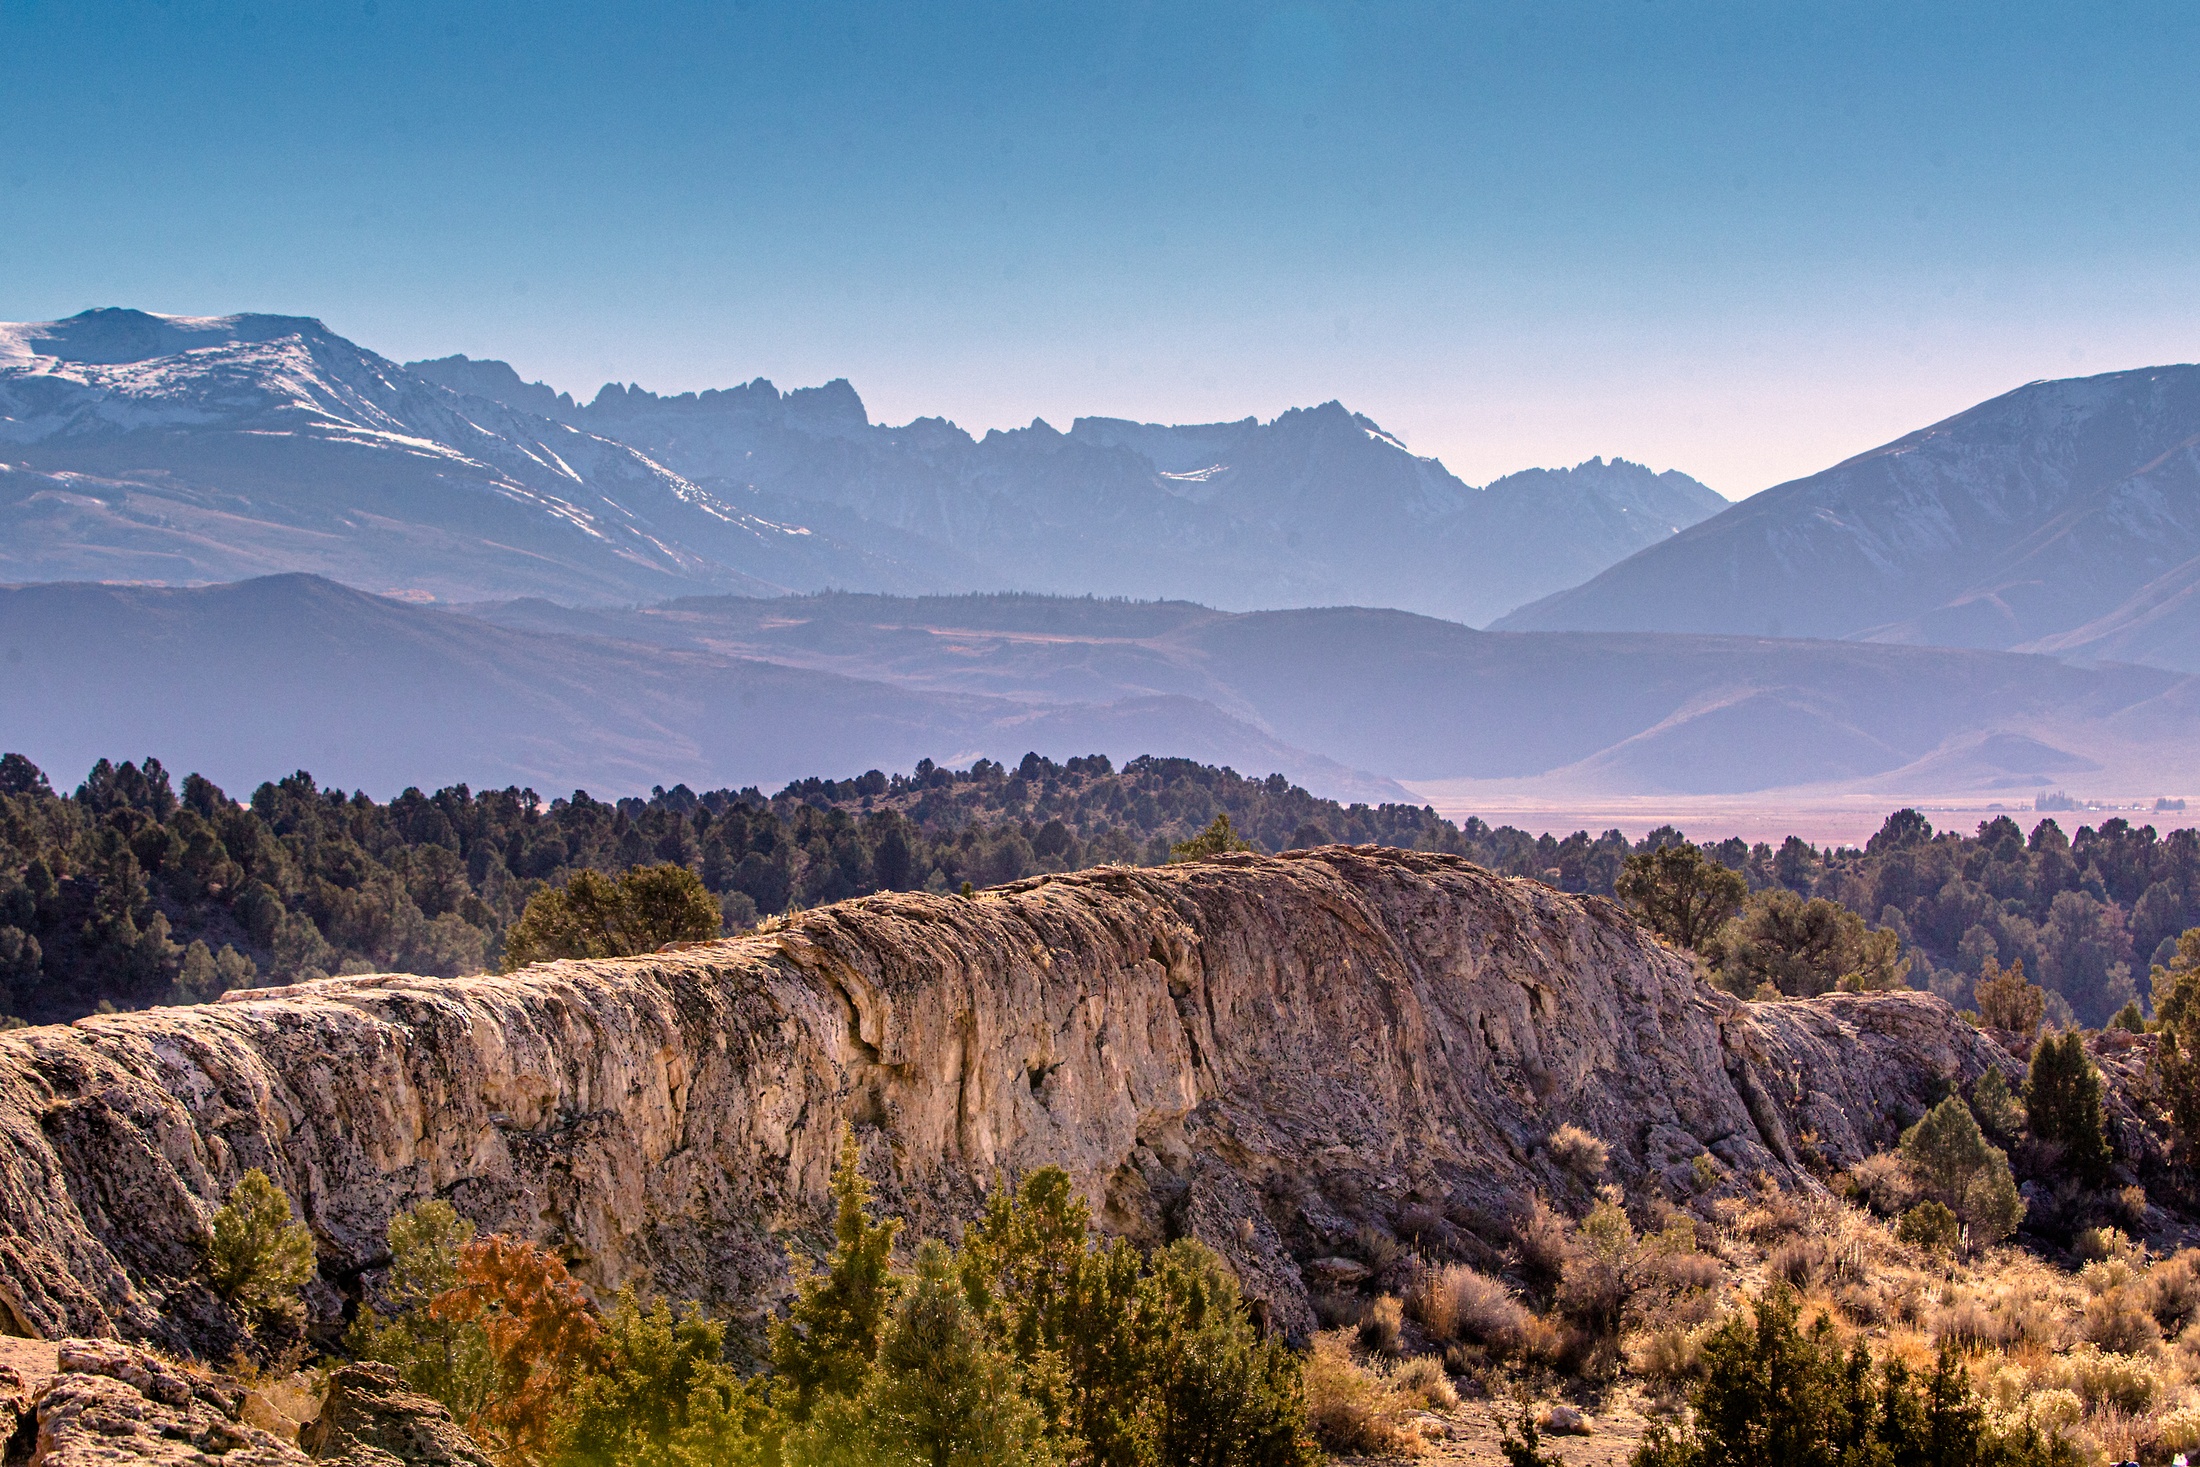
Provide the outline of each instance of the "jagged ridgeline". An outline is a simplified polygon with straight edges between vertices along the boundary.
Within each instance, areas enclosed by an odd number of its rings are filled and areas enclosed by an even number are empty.
[[[1032,753],[1013,768],[984,759],[961,771],[921,763],[913,773],[799,781],[780,791],[659,789],[646,799],[541,798],[532,790],[407,792],[387,802],[318,786],[306,772],[260,786],[244,804],[194,774],[177,785],[157,759],[99,765],[67,796],[20,754],[0,760],[0,1009],[24,1022],[64,1022],[100,1008],[201,1001],[231,988],[382,969],[450,976],[495,966],[507,928],[534,892],[585,868],[612,873],[667,861],[691,867],[719,900],[729,932],[764,915],[886,890],[948,891],[1110,863],[1157,865],[1221,814],[1253,848],[1270,852],[1342,842],[1444,852],[1575,892],[1609,896],[1628,854],[1683,839],[1669,827],[1630,843],[1619,831],[1563,837],[1442,819],[1426,806],[1338,804],[1270,775],[1262,780],[1186,760],[1142,757],[1117,770],[1104,755],[1056,763]],[[1900,811],[1863,850],[1725,842],[1705,848],[1760,891],[1777,887],[1838,902],[1897,932],[1910,959],[1910,982],[1964,1003],[1985,960],[2024,965],[2079,1017],[2097,1025],[2144,988],[2148,964],[2200,917],[2200,832],[2158,833],[2116,817],[2068,836],[2052,818],[2025,830],[2001,815],[1968,836],[1936,832],[1916,812]]]

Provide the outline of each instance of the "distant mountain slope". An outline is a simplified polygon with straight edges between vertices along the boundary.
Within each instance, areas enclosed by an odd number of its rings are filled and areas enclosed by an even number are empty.
[[[2029,385],[1807,478],[1772,488],[1609,568],[1585,583],[1520,609],[1495,624],[1507,630],[1659,630],[1856,638],[1971,647],[2092,649],[2190,668],[2191,653],[2113,630],[2159,620],[2169,586],[2200,556],[2200,366],[2171,366]]]
[[[1019,596],[690,598],[635,612],[573,610],[535,599],[454,612],[364,594],[295,574],[202,589],[47,584],[0,590],[0,741],[60,770],[149,750],[223,782],[248,783],[274,768],[309,767],[327,781],[390,793],[402,784],[521,784],[615,795],[667,784],[773,786],[814,771],[1090,753],[1176,755],[1291,780],[1337,799],[1403,799],[1398,781],[1538,779],[1580,791],[1719,793],[1838,783],[1888,792],[2012,789],[2025,797],[2044,784],[2172,793],[2200,788],[2199,678],[2127,666],[2080,668],[2041,657],[1953,649],[1645,634],[1494,634],[1398,612],[1349,609],[1229,614],[1190,605]]]
[[[758,590],[843,584],[929,587],[924,575],[704,491],[625,445],[423,380],[302,317],[181,318],[103,309],[54,323],[0,327],[0,578],[211,580],[274,570],[315,570],[354,584],[452,597],[537,593],[576,599],[651,599],[699,588]]]
[[[1031,749],[1058,758],[1102,751],[1121,761],[1146,753],[1178,755],[1263,775],[1275,770],[1335,798],[1384,801],[1407,798],[1400,787],[1286,746],[1197,698],[1177,695],[1116,696],[1101,704],[1033,701],[911,688],[699,650],[672,650],[574,633],[521,630],[361,593],[313,576],[289,575],[198,589],[52,584],[0,589],[0,667],[5,669],[0,742],[55,770],[149,752],[228,784],[247,787],[273,770],[307,767],[327,782],[391,793],[408,784],[530,785],[548,791],[585,787],[599,795],[644,792],[654,785],[773,787],[824,769],[909,768],[922,758],[964,766],[980,755],[1013,762]]]
[[[669,397],[611,383],[586,404],[521,379],[506,363],[455,357],[409,364],[408,371],[633,445],[701,485],[723,493],[749,489],[793,519],[822,504],[939,549],[971,586],[1187,598],[1239,608],[1344,603],[1393,605],[1472,623],[1583,577],[1722,508],[1726,501],[1685,475],[1595,459],[1572,470],[1529,470],[1478,491],[1340,403],[1286,412],[1273,421],[1171,426],[1079,417],[1066,435],[1043,423],[975,438],[941,419],[922,419],[899,428],[871,424],[860,399],[845,380],[782,394],[769,382]]]
[[[762,659],[927,691],[1085,704],[1152,696],[1192,698],[1253,724],[1280,742],[1404,781],[1543,779],[1576,791],[1707,794],[1860,782],[1884,791],[2018,790],[2083,780],[2160,792],[2200,780],[2200,753],[2188,733],[2200,703],[2200,679],[2134,667],[2079,668],[2040,656],[1846,642],[1664,635],[1487,633],[1402,612],[1342,609],[1225,614],[1186,603],[1134,603],[1027,596],[898,597],[835,595],[767,600],[707,596],[629,612],[571,611],[536,601],[476,607],[473,615],[546,633],[610,637],[723,656]]]
[[[2023,645],[2022,649],[2083,660],[2131,662],[2200,673],[2200,557],[2195,557],[2143,586],[2112,611],[2071,629]]]

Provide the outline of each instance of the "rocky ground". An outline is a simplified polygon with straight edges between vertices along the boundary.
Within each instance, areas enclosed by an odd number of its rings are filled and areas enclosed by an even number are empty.
[[[101,1338],[35,1341],[0,1338],[0,1425],[10,1467],[108,1467],[123,1463],[175,1467],[303,1467],[316,1461],[354,1467],[490,1467],[488,1460],[436,1402],[404,1391],[386,1366],[339,1366],[324,1380],[303,1374],[273,1380],[252,1373],[239,1377],[171,1360],[143,1348]],[[314,1418],[297,1420],[286,1412],[309,1399]]]
[[[1545,1433],[1540,1444],[1545,1456],[1568,1467],[1624,1467],[1639,1444],[1648,1423],[1644,1410],[1653,1408],[1632,1388],[1608,1391],[1585,1400],[1549,1396],[1531,1399],[1530,1410],[1541,1420],[1556,1407],[1571,1407],[1584,1419],[1579,1433]],[[1505,1431],[1518,1425],[1518,1403],[1508,1396],[1492,1399],[1464,1400],[1455,1412],[1429,1413],[1419,1421],[1426,1447],[1418,1458],[1335,1458],[1339,1463],[1417,1463],[1424,1467],[1438,1467],[1442,1464],[1504,1464],[1500,1444]]]

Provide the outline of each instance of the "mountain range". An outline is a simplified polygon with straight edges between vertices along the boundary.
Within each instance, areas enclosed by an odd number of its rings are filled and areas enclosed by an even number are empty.
[[[1685,475],[1600,459],[1473,488],[1338,403],[1235,423],[1175,428],[1082,417],[1064,434],[1043,423],[977,438],[938,418],[875,426],[846,381],[782,394],[768,382],[674,398],[609,386],[587,405],[522,382],[506,364],[453,358],[400,366],[303,317],[175,317],[104,308],[52,323],[0,326],[0,579],[218,582],[299,570],[370,589],[449,601],[539,595],[571,603],[634,603],[696,592],[1024,590],[1190,598],[1240,608],[1346,603],[1392,604],[1474,623],[1568,585],[1714,511],[1725,501]]]
[[[1397,782],[1536,780],[1566,792],[1728,794],[1824,784],[1926,792],[2016,790],[2086,778],[2133,791],[2200,780],[2200,746],[2188,736],[2200,678],[2120,664],[2081,668],[2048,656],[1840,641],[1629,633],[1496,633],[1394,610],[1344,608],[1228,613],[1186,603],[1132,603],[1030,596],[893,597],[838,594],[775,599],[691,598],[637,610],[574,610],[539,601],[473,606],[471,614],[510,628],[776,663],[933,693],[1001,698],[1066,708],[1153,697],[1192,698],[1285,744]]]
[[[1406,799],[1402,787],[1294,748],[1198,699],[1179,695],[1122,696],[1096,706],[936,691],[741,657],[502,627],[474,617],[356,591],[319,577],[292,574],[215,587],[179,588],[54,583],[0,589],[0,664],[6,672],[0,743],[60,773],[136,750],[240,789],[301,766],[327,782],[383,790],[460,783],[619,795],[684,781],[698,788],[779,784],[823,770],[907,769],[923,758],[960,766],[984,756],[1014,760],[1028,750],[1106,752],[1120,759],[1157,751],[1289,777],[1350,799]]]
[[[1642,630],[1817,637],[2039,651],[2088,660],[2120,660],[2200,672],[2200,366],[2159,367],[2028,385],[1810,476],[1766,490],[1610,567],[1582,584],[1523,607],[1495,624],[1509,630]]]
[[[579,599],[661,597],[702,587],[770,593],[791,584],[889,582],[906,573],[804,530],[776,523],[696,487],[629,447],[481,399],[462,399],[300,317],[183,318],[104,309],[50,324],[0,327],[0,573],[11,580],[93,579],[204,582],[285,570],[312,571],[361,586],[444,598],[548,592]]]
[[[1409,788],[1514,781],[1569,794],[2032,791],[2052,783],[2149,794],[2200,785],[2200,367],[2168,367],[2033,385],[1730,508],[1687,477],[1604,459],[1470,487],[1339,403],[1225,424],[1163,426],[1092,417],[975,437],[940,419],[879,426],[846,381],[783,393],[768,382],[670,398],[614,383],[583,404],[496,363],[453,357],[398,366],[301,317],[182,318],[111,309],[0,332],[0,574],[9,697],[0,736],[62,770],[135,747],[247,776],[301,763],[360,785],[447,780],[638,790],[656,783],[759,784],[830,770],[1047,755],[1171,753],[1289,777],[1340,799],[1408,799]],[[1527,600],[1484,632],[1466,624]]]
[[[974,588],[1183,598],[1239,609],[1335,604],[1388,605],[1473,624],[1594,572],[1723,508],[1727,501],[1686,475],[1596,458],[1570,469],[1526,471],[1475,489],[1335,401],[1274,418],[1176,427],[1081,416],[1065,434],[1042,422],[977,438],[938,418],[896,428],[873,424],[847,381],[782,394],[769,382],[670,397],[609,383],[587,404],[521,379],[507,363],[458,357],[406,364],[421,377],[628,444],[717,494],[758,493],[763,512],[902,554],[941,568],[943,579]],[[907,539],[876,539],[881,527]]]
[[[2177,790],[2200,782],[2200,753],[2188,734],[2200,706],[2200,678],[2132,666],[2077,667],[2047,656],[1864,643],[1637,634],[1486,633],[1406,612],[1346,608],[1227,614],[1195,605],[1034,596],[691,598],[634,610],[574,609],[534,598],[451,610],[365,594],[317,577],[290,575],[195,589],[58,583],[0,590],[0,655],[7,669],[4,744],[59,772],[146,751],[239,788],[292,767],[376,791],[460,782],[623,794],[662,784],[773,786],[804,775],[1040,754],[1178,755],[1269,774],[1343,800],[1411,800],[1419,782],[1526,780],[1554,790],[1732,794],[1815,786],[1898,792],[2033,791],[2081,779],[2119,789]]]

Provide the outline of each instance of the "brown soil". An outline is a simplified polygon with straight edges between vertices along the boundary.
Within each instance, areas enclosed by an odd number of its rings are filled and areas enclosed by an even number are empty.
[[[1422,1422],[1428,1449],[1418,1458],[1335,1458],[1336,1463],[1367,1467],[1389,1467],[1407,1461],[1430,1467],[1446,1464],[1503,1464],[1500,1441],[1506,1426],[1517,1420],[1518,1406],[1509,1398],[1464,1401],[1456,1412],[1429,1415]],[[1542,1436],[1541,1449],[1548,1458],[1569,1467],[1624,1467],[1638,1446],[1656,1408],[1632,1388],[1615,1390],[1594,1401],[1565,1401],[1583,1412],[1593,1428],[1585,1436]],[[1534,1401],[1534,1413],[1539,1416],[1560,1399],[1547,1398]]]

